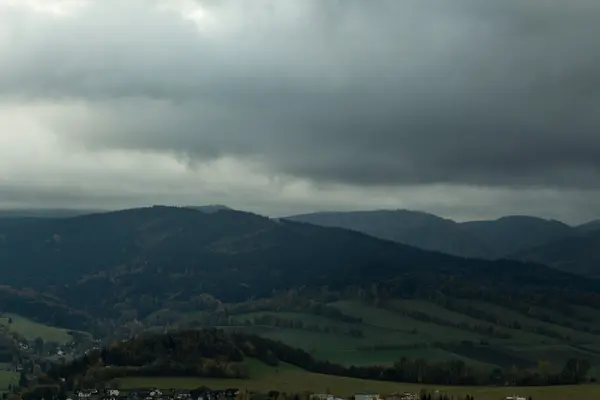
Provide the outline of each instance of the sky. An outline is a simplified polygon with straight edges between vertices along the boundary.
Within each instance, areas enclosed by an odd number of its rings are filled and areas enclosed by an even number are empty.
[[[44,207],[119,208],[156,204],[195,205],[216,203],[273,216],[322,210],[417,209],[460,220],[493,218],[510,214],[528,214],[578,223],[600,217],[600,26],[596,20],[600,7],[598,0],[506,0],[500,1],[452,0],[0,0],[0,208]]]

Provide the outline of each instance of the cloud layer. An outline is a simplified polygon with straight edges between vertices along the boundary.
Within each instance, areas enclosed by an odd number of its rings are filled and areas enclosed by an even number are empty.
[[[553,0],[485,2],[471,1],[325,0],[236,0],[20,1],[0,0],[0,183],[13,202],[52,199],[69,203],[135,204],[144,198],[178,202],[228,201],[269,213],[322,208],[411,207],[467,217],[523,212],[582,220],[600,213],[594,206],[600,197],[600,50],[595,39],[600,35],[599,2]],[[532,207],[530,197],[542,200]]]

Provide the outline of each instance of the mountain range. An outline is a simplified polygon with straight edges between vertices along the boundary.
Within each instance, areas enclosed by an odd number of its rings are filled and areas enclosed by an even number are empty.
[[[492,259],[500,259],[504,258],[538,262],[570,272],[594,276],[600,274],[600,266],[595,263],[600,257],[600,246],[595,245],[600,235],[600,220],[577,226],[571,226],[559,221],[527,216],[506,216],[495,220],[459,222],[418,211],[398,210],[382,210],[375,211],[341,212],[323,212],[291,216],[289,220],[330,227],[337,227],[358,231],[380,238],[410,245],[426,250],[441,252],[462,257]]]
[[[408,277],[417,281],[420,290],[425,291],[428,285],[460,277],[463,285],[478,285],[504,291],[519,282],[519,292],[533,286],[539,292],[573,286],[585,291],[590,284],[587,280],[537,264],[523,264],[517,261],[465,258],[416,248],[419,237],[429,247],[450,252],[452,243],[462,247],[461,255],[474,254],[481,257],[491,246],[497,254],[568,234],[571,228],[561,223],[524,217],[510,217],[493,222],[460,224],[426,214],[401,211],[349,214],[317,215],[322,223],[333,224],[340,221],[354,221],[366,231],[369,226],[379,227],[379,237],[401,225],[399,221],[408,221],[393,239],[407,241],[412,246],[378,238],[356,231],[297,222],[316,218],[273,219],[220,206],[203,209],[156,206],[143,208],[70,217],[9,219],[0,224],[0,284],[13,288],[29,288],[51,296],[52,302],[72,308],[73,313],[87,313],[92,316],[118,317],[124,309],[131,309],[142,315],[155,311],[166,304],[190,301],[199,294],[207,294],[226,302],[238,302],[253,298],[270,297],[273,293],[302,287],[317,288],[325,287],[340,292],[350,287],[362,287],[387,281],[390,293],[398,289],[392,282],[406,284]],[[545,262],[543,245],[538,252],[522,252],[520,258]],[[594,244],[593,240],[579,241],[574,237],[569,238],[577,243],[573,250]],[[501,244],[492,247],[495,237]],[[471,250],[471,242],[479,245]]]

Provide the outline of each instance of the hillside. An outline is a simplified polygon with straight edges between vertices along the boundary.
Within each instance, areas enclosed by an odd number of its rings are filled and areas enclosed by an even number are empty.
[[[59,384],[83,387],[117,378],[132,377],[184,376],[232,379],[250,378],[249,358],[270,366],[291,365],[303,370],[321,374],[386,381],[455,385],[500,383],[495,376],[467,365],[463,361],[455,360],[430,363],[420,360],[403,359],[390,366],[360,366],[348,367],[318,360],[305,351],[288,346],[280,342],[238,332],[228,332],[213,329],[182,331],[157,335],[142,335],[128,341],[115,343],[101,350],[96,350],[65,365],[55,365],[48,373],[48,377]],[[581,383],[586,377],[590,365],[572,365],[568,362],[560,372],[533,373],[526,369],[513,368],[512,376],[507,381],[513,384],[541,385],[544,380],[556,385]]]
[[[527,216],[507,216],[491,221],[477,221],[461,223],[461,227],[488,245],[491,251],[488,255],[489,258],[494,258],[507,257],[520,250],[547,243],[558,238],[562,238],[567,237],[575,233],[573,228],[559,221]]]
[[[35,219],[0,227],[0,279],[4,285],[3,311],[48,324],[91,332],[97,336],[119,339],[144,330],[164,332],[165,327],[189,329],[214,326],[258,334],[305,350],[316,357],[343,365],[391,365],[401,357],[424,358],[429,362],[457,360],[488,370],[516,365],[526,368],[549,356],[553,368],[560,368],[571,357],[590,357],[596,367],[599,331],[600,283],[538,264],[467,259],[419,249],[347,230],[269,218],[233,210],[219,210],[207,213],[192,209],[159,206],[59,219]]]
[[[559,221],[523,216],[510,216],[488,221],[476,221],[460,223],[423,212],[403,210],[383,210],[377,211],[342,212],[325,212],[292,216],[287,219],[323,226],[338,227],[359,231],[380,238],[406,244],[427,250],[437,251],[458,256],[491,259],[506,257],[520,250],[543,244],[555,239],[575,234],[575,229]]]
[[[576,226],[575,228],[578,232],[583,233],[590,233],[597,230],[600,230],[600,219],[596,220],[595,220]]]
[[[42,291],[37,291],[30,289],[18,289],[8,286],[0,285],[0,313],[7,312],[15,312],[22,316],[27,317],[42,323],[53,326],[58,326],[70,329],[85,329],[93,323],[93,317],[66,304],[63,300],[51,295],[46,294]]]
[[[594,230],[586,232],[585,233],[565,238],[556,239],[548,243],[521,251],[510,256],[515,259],[540,263],[554,267],[558,269],[578,274],[594,277],[600,277],[600,230]]]
[[[520,289],[543,286],[544,291],[572,286],[584,290],[597,287],[585,280],[537,265],[526,266],[516,262],[471,260],[425,251],[346,230],[320,227],[288,221],[276,221],[257,215],[236,211],[221,211],[207,213],[185,208],[151,207],[101,214],[96,214],[64,219],[39,220],[20,225],[0,228],[0,265],[3,283],[13,286],[44,290],[94,315],[114,315],[114,304],[128,302],[143,314],[154,310],[166,299],[186,301],[199,294],[206,293],[226,302],[242,301],[252,297],[269,297],[275,291],[305,286],[314,287],[326,286],[333,290],[340,290],[353,285],[362,286],[383,281],[390,282],[391,291],[399,290],[391,280],[405,275],[434,282],[460,276],[464,283],[491,284],[499,289],[519,283]],[[152,299],[141,299],[142,295],[149,295]]]
[[[469,232],[461,228],[460,224],[428,213],[403,210],[382,210],[380,211],[337,212],[325,212],[292,216],[286,219],[295,221],[309,223],[321,226],[349,229],[365,233],[372,236],[409,245],[427,250],[436,251],[459,256],[485,258],[491,251],[485,244]]]

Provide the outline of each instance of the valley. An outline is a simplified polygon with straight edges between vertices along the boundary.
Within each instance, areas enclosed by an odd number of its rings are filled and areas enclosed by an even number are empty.
[[[6,357],[6,381],[14,378],[16,365],[44,365],[44,371],[62,358],[63,364],[99,347],[143,335],[169,335],[184,331],[216,328],[231,334],[255,335],[301,350],[317,361],[353,371],[372,368],[393,369],[400,363],[422,366],[423,385],[441,384],[436,371],[455,368],[465,371],[460,379],[471,385],[529,384],[539,386],[558,384],[574,372],[572,383],[588,383],[600,378],[600,282],[539,264],[507,260],[466,259],[379,239],[357,232],[269,218],[220,207],[201,209],[156,206],[145,208],[69,217],[37,218],[0,224],[0,266],[3,278],[0,284],[0,327],[5,334],[31,347],[38,338],[52,347],[28,356],[17,348],[17,356]],[[359,390],[358,377],[322,375],[326,368],[318,371],[296,367],[276,372],[283,382],[299,374],[311,374],[302,379],[333,386],[340,382]],[[122,385],[135,385],[137,377],[122,378]],[[260,379],[245,380],[247,385],[261,385]],[[390,383],[369,381],[363,384],[384,385]],[[207,380],[211,385],[220,386],[216,381]]]

